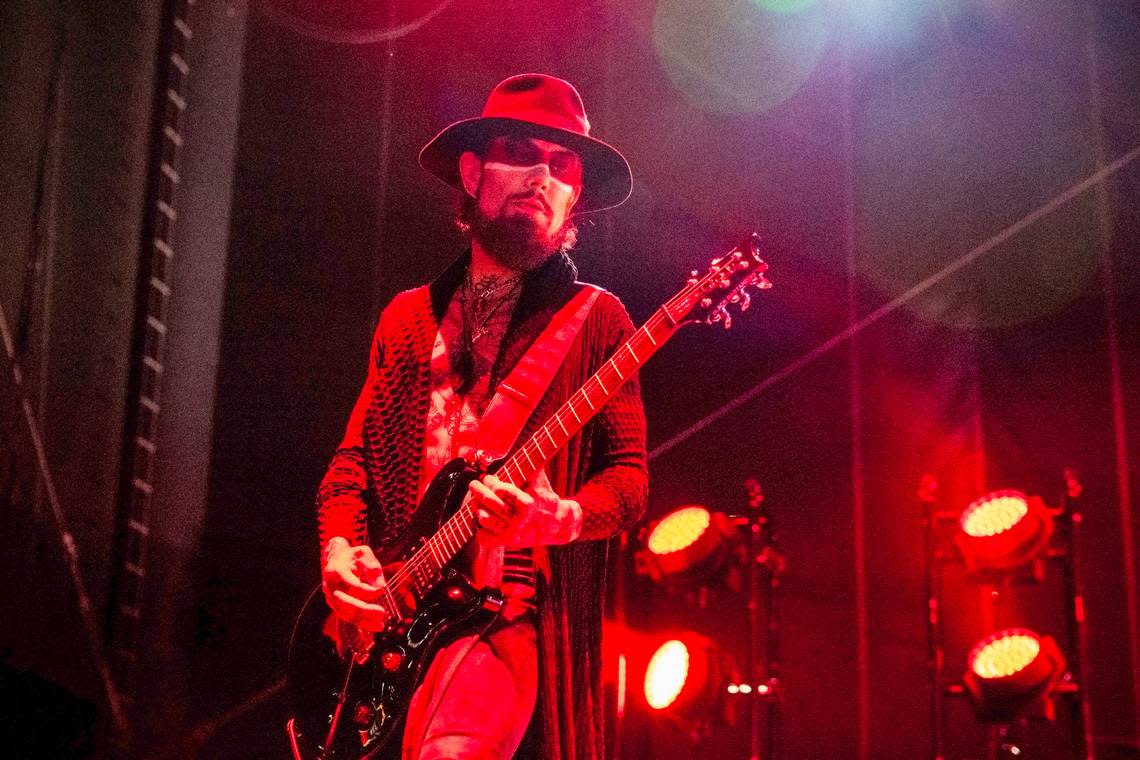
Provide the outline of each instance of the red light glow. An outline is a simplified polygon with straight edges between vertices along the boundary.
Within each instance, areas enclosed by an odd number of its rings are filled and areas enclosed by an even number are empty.
[[[680,551],[693,545],[708,528],[711,522],[711,515],[705,508],[698,506],[690,506],[677,509],[662,519],[648,536],[647,544],[650,551],[658,555],[668,554]]]
[[[1050,696],[1065,672],[1066,662],[1052,637],[1039,635],[1025,628],[1010,628],[993,633],[979,641],[971,650],[967,660],[968,668],[963,677],[963,684],[973,703],[979,718],[985,721],[1007,722],[1028,715],[1039,715],[1052,719],[1054,707]]]
[[[1037,657],[1041,650],[1040,639],[1030,631],[1022,629],[1009,629],[988,637],[974,647],[969,658],[972,671],[981,678],[989,679],[1008,677],[1024,669]]]
[[[1023,493],[1013,490],[1002,490],[993,492],[971,503],[964,511],[960,519],[962,530],[968,535],[975,537],[988,537],[997,535],[1011,529],[1027,515],[1029,510],[1027,497]]]
[[[688,678],[690,661],[689,650],[681,640],[673,639],[661,645],[653,655],[647,668],[644,684],[646,699],[650,707],[657,710],[664,709],[674,703],[683,689]]]
[[[1038,577],[1042,571],[1038,560],[1047,550],[1054,532],[1054,514],[1038,496],[1028,497],[1020,491],[1007,489],[992,492],[974,501],[964,509],[959,518],[960,530],[955,539],[968,573],[972,580],[992,581],[1006,574],[1028,569]]]

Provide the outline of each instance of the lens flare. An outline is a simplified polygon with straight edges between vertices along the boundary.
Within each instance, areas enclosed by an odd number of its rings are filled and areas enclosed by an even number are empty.
[[[831,35],[831,20],[824,8],[813,3],[784,0],[771,4],[787,8],[781,12],[757,5],[753,0],[705,0],[697,4],[686,0],[658,0],[653,22],[653,41],[662,69],[676,88],[691,104],[704,111],[716,114],[757,114],[767,112],[793,97],[810,78],[822,56]]]

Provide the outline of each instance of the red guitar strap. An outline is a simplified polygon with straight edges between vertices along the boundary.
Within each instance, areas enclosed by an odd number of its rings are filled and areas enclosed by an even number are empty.
[[[485,410],[479,426],[476,449],[483,462],[495,461],[506,456],[548,388],[601,291],[598,287],[586,283],[570,301],[555,314],[548,325],[518,362],[508,377],[501,382]]]

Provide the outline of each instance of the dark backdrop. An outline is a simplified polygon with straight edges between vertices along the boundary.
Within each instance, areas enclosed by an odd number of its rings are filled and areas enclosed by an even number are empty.
[[[741,510],[747,476],[762,481],[789,567],[782,580],[784,757],[912,758],[926,756],[929,740],[921,514],[915,494],[924,472],[940,481],[939,504],[955,510],[990,488],[1015,486],[1058,504],[1062,467],[1076,467],[1085,486],[1083,547],[1091,650],[1089,687],[1096,735],[1106,756],[1137,743],[1138,640],[1135,551],[1127,540],[1138,528],[1133,460],[1140,447],[1140,168],[1110,165],[1140,146],[1140,14],[1133,3],[911,2],[902,7],[788,0],[253,4],[245,23],[232,182],[225,176],[204,179],[233,189],[215,385],[166,402],[196,404],[201,392],[215,393],[205,493],[198,501],[172,493],[159,512],[200,512],[177,619],[154,643],[152,669],[176,660],[187,673],[177,692],[159,695],[185,705],[150,753],[232,757],[283,757],[279,683],[293,613],[318,578],[312,496],[364,375],[367,345],[378,310],[393,294],[438,274],[463,245],[452,224],[454,196],[415,166],[415,153],[442,125],[478,112],[489,89],[505,75],[532,70],[558,74],[579,85],[596,135],[621,148],[635,169],[631,201],[620,209],[581,220],[582,240],[575,255],[584,277],[613,290],[643,320],[696,269],[756,229],[765,239],[775,287],[729,330],[689,328],[641,374],[649,420],[652,519],[682,503]],[[997,597],[948,578],[948,675],[963,670],[965,650],[992,628],[1025,620],[1062,634],[1056,577],[1029,594]],[[739,652],[743,609],[731,594],[715,596],[717,608],[662,594],[631,578],[630,621],[651,620],[659,608],[698,604],[688,620]],[[962,704],[951,703],[948,722],[952,757],[979,757],[981,732]],[[1066,720],[1026,738],[1039,757],[1065,757]],[[5,224],[26,229],[33,181],[26,171]],[[15,303],[19,268],[5,269],[4,305]],[[63,481],[76,477],[58,437],[53,448]],[[23,102],[38,103],[44,86],[37,78],[23,84]],[[34,119],[15,125],[34,153]],[[75,335],[78,316],[58,319],[60,334]],[[97,688],[67,684],[99,703]],[[106,536],[85,539],[98,556]],[[26,71],[13,53],[5,71]],[[1062,195],[1101,170],[1100,180]],[[69,655],[29,663],[54,662],[57,672]],[[45,598],[63,608],[65,591]]]

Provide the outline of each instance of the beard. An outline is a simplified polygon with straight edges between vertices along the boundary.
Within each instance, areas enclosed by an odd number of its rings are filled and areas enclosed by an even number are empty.
[[[472,238],[478,241],[491,256],[501,264],[517,271],[530,271],[541,265],[555,252],[568,250],[576,243],[577,228],[568,218],[558,230],[549,232],[537,225],[531,217],[501,215],[493,220],[483,213],[474,198],[466,195],[461,216],[461,226],[465,226]]]

